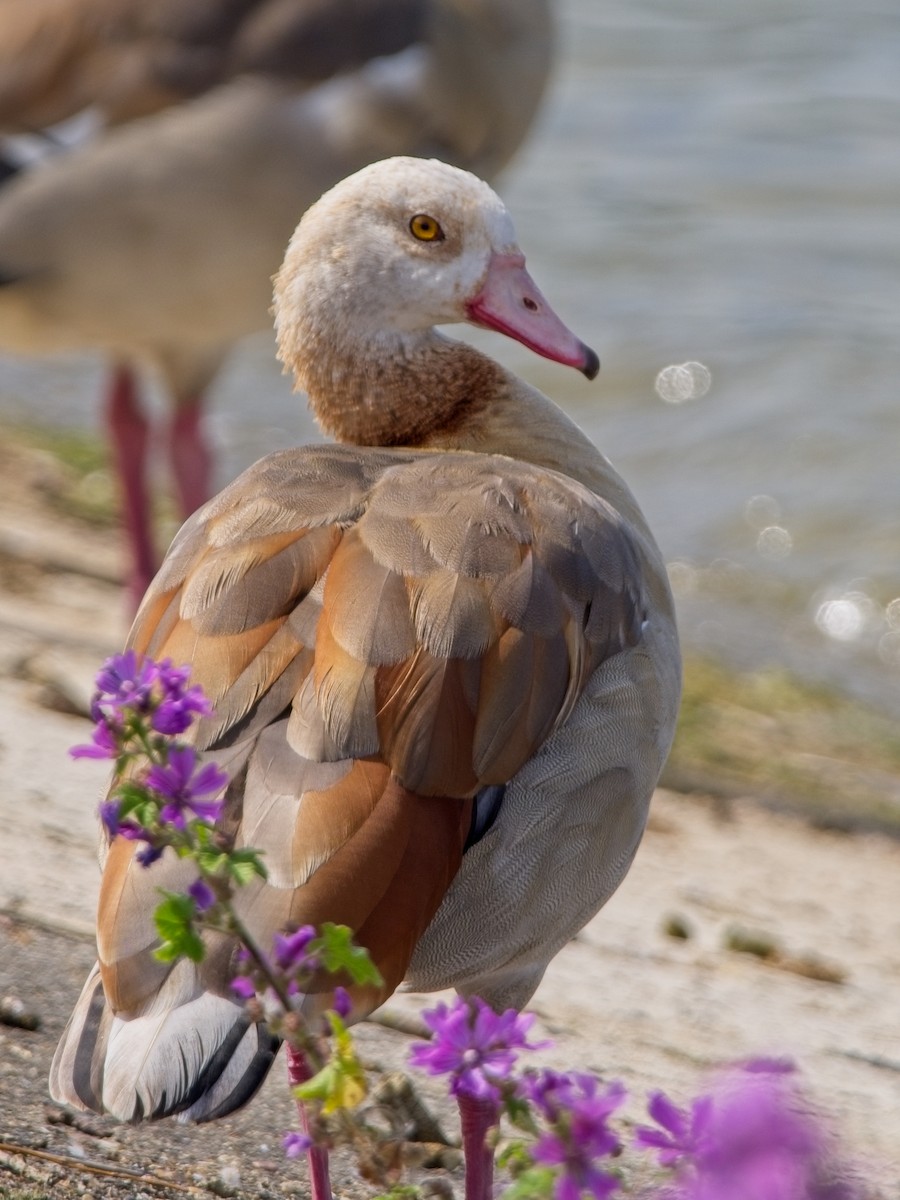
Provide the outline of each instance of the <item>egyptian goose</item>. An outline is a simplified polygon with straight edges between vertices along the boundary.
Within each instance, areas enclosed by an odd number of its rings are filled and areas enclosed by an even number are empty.
[[[396,158],[364,168],[332,189],[302,217],[275,283],[275,319],[280,357],[305,392],[321,427],[338,442],[273,453],[249,469],[185,523],[138,612],[128,643],[142,654],[189,663],[216,708],[201,724],[197,745],[231,772],[225,817],[240,842],[262,848],[270,877],[239,892],[242,917],[263,944],[285,923],[349,923],[381,969],[385,987],[354,992],[354,1018],[368,1014],[401,984],[424,991],[452,986],[498,1007],[525,1005],[552,957],[608,899],[626,873],[642,834],[648,805],[672,737],[680,689],[679,649],[665,565],[633,497],[609,463],[552,401],[478,351],[433,328],[459,321],[492,328],[593,378],[599,361],[556,317],[526,271],[510,217],[496,194],[477,177],[437,161]],[[98,960],[56,1053],[50,1086],[55,1099],[129,1120],[178,1113],[199,1121],[226,1114],[250,1098],[276,1050],[264,1026],[251,1024],[229,990],[233,948],[220,944],[203,966],[157,962],[151,913],[159,886],[178,891],[194,878],[190,866],[168,856],[146,871],[134,864],[134,843],[119,837],[107,849],[98,911]],[[468,1196],[483,1200],[486,1184],[473,1182]]]
[[[428,0],[254,0],[193,0],[187,7],[182,0],[156,0],[150,5],[134,0],[6,0],[0,8],[0,129],[5,133],[34,133],[63,122],[85,108],[95,108],[104,124],[116,125],[193,98],[242,74],[275,75],[306,86],[359,67],[377,56],[395,54],[423,36]]]
[[[220,28],[208,74],[225,82],[198,98],[120,126],[88,145],[22,173],[0,189],[0,350],[31,354],[84,348],[102,351],[116,363],[106,398],[106,420],[123,497],[124,519],[132,561],[130,588],[136,605],[158,564],[152,533],[146,473],[151,431],[139,401],[133,365],[146,363],[161,377],[172,400],[174,416],[164,438],[183,517],[210,496],[213,462],[201,425],[203,395],[236,339],[270,327],[268,286],[299,213],[340,178],[379,158],[406,153],[438,156],[492,177],[519,147],[537,110],[551,62],[549,0],[337,0],[226,3],[139,5],[133,0],[76,0],[97,18],[83,26],[76,21],[51,26],[85,68],[53,102],[37,88],[19,87],[22,114],[64,115],[96,74],[114,88],[150,77],[147,93],[97,97],[110,121],[173,97],[160,83],[178,76],[166,53],[183,69],[185,93],[202,89],[204,58],[195,42],[216,32],[210,12],[244,13],[245,24]],[[125,30],[102,37],[104,15]],[[101,64],[96,70],[75,33],[86,40]],[[56,10],[56,0],[42,0],[35,13]],[[121,71],[102,69],[110,53]],[[24,22],[30,8],[12,5]],[[5,129],[23,128],[7,114]],[[69,79],[60,66],[53,78]]]

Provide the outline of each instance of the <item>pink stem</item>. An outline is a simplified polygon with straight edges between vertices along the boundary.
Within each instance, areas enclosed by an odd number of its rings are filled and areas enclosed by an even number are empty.
[[[314,1144],[307,1152],[310,1176],[312,1200],[332,1200],[332,1192],[330,1182],[327,1150]],[[293,1087],[309,1079],[312,1073],[303,1053],[287,1045],[287,1062],[289,1083]],[[307,1111],[302,1101],[298,1100],[297,1104],[302,1130],[307,1133],[311,1132]]]
[[[458,1101],[460,1115],[465,1166],[465,1200],[491,1200],[493,1181],[493,1149],[487,1145],[487,1132],[499,1121],[499,1107],[496,1102],[460,1095]]]

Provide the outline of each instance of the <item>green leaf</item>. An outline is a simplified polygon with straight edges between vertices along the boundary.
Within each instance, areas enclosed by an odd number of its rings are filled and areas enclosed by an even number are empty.
[[[555,1168],[546,1166],[528,1168],[517,1177],[509,1188],[502,1193],[501,1200],[543,1200],[553,1195],[557,1172]]]
[[[534,1118],[534,1111],[528,1101],[514,1094],[505,1094],[503,1098],[504,1110],[511,1123],[517,1127],[535,1136],[539,1133],[538,1127]]]
[[[196,860],[203,874],[209,876],[220,874],[228,863],[228,855],[223,852],[216,850],[203,849],[196,852]]]
[[[151,799],[148,790],[140,784],[130,780],[124,780],[114,790],[112,794],[114,798],[119,800],[120,812],[120,817],[124,817],[148,806],[152,806],[154,817],[158,808]]]
[[[199,846],[205,849],[211,845],[213,832],[217,832],[215,825],[209,825],[201,821],[194,822],[196,841]]]
[[[359,1060],[351,1035],[336,1013],[327,1012],[334,1034],[331,1056],[323,1068],[310,1079],[294,1087],[293,1094],[299,1099],[319,1100],[326,1115],[341,1109],[349,1109],[359,1106],[368,1092],[363,1068]]]
[[[353,942],[352,932],[348,926],[326,922],[321,926],[320,935],[310,946],[310,951],[318,956],[323,965],[328,972],[335,975],[346,972],[355,984],[372,984],[378,986],[384,983],[380,973],[366,950]]]
[[[154,922],[162,943],[153,955],[161,961],[168,962],[183,956],[195,962],[201,961],[205,953],[205,947],[193,924],[196,908],[193,898],[183,894],[163,892],[165,899],[158,905],[154,913]]]
[[[255,876],[265,879],[267,878],[267,871],[258,851],[251,848],[234,850],[227,856],[229,873],[238,885],[242,886],[252,881]]]
[[[534,1166],[534,1161],[525,1142],[517,1139],[509,1141],[498,1153],[496,1159],[497,1165],[508,1171],[514,1176],[518,1176],[526,1170]]]

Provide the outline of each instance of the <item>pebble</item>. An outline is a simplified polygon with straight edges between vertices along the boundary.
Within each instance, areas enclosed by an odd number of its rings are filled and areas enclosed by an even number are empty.
[[[13,995],[8,995],[0,999],[0,1023],[13,1027],[34,1031],[41,1027],[41,1017],[36,1013],[27,1009],[23,1002]]]

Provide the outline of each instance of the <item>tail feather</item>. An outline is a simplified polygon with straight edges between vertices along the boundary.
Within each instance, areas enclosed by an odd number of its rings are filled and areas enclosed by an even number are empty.
[[[231,1034],[219,1051],[219,1061],[211,1060],[209,1077],[204,1088],[183,1114],[183,1120],[206,1122],[225,1116],[241,1107],[253,1097],[264,1079],[279,1049],[280,1041],[273,1036],[264,1025],[251,1023],[245,1020],[245,1028],[235,1024]],[[238,1030],[242,1033],[235,1046],[232,1040]],[[213,1081],[213,1067],[218,1067]]]
[[[84,1111],[102,1112],[102,1072],[112,1015],[106,1003],[99,972],[99,964],[95,964],[86,982],[56,1050],[51,1067],[49,1087],[53,1099]]]
[[[111,1114],[120,1120],[134,1123],[181,1113],[185,1120],[205,1121],[224,1116],[246,1103],[260,1086],[277,1053],[279,1042],[264,1025],[250,1021],[242,1006],[225,997],[198,988],[195,995],[167,1011],[150,1011],[128,1019],[112,1014],[105,1000],[98,966],[89,977],[56,1052],[51,1069],[50,1090],[54,1100],[85,1110]]]
[[[385,999],[402,980],[415,945],[439,905],[458,867],[472,818],[472,802],[412,793],[379,762],[305,763],[286,745],[283,722],[261,733],[231,820],[238,845],[245,835],[267,855],[268,879],[254,879],[235,896],[238,910],[254,938],[264,945],[283,926],[332,921],[353,928],[381,972],[384,983],[350,987],[354,1018],[359,1019]],[[99,967],[90,976],[55,1057],[51,1085],[54,1098],[132,1123],[176,1114],[198,1122],[221,1117],[244,1104],[259,1088],[279,1045],[264,1023],[253,1022],[231,991],[237,940],[212,931],[203,936],[207,953],[202,962],[161,963],[153,954],[159,939],[151,917],[158,888],[183,890],[196,875],[188,862],[168,852],[146,869],[135,860],[135,842],[115,837],[106,858],[98,912]],[[312,1017],[328,1000],[318,980],[304,1003]]]

